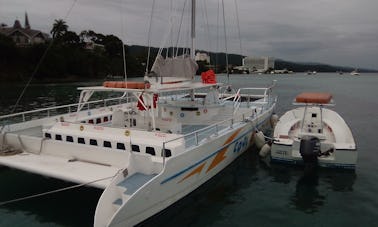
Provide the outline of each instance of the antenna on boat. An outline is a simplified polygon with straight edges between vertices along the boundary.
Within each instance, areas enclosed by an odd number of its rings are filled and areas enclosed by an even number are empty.
[[[226,62],[226,66],[227,80],[228,85],[229,83],[229,73],[228,64],[229,66],[228,58],[227,41],[226,29],[225,18],[225,13],[224,0],[222,0],[222,4],[223,16],[223,24],[224,30],[225,46],[225,50]]]

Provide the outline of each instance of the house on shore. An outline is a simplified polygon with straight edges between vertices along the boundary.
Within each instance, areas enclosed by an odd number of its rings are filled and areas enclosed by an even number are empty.
[[[34,44],[44,43],[49,39],[49,35],[38,30],[31,29],[31,27],[28,18],[27,13],[25,13],[25,20],[24,27],[23,27],[18,19],[15,20],[13,27],[9,27],[4,24],[1,24],[0,29],[0,34],[2,34],[6,36],[11,37],[16,44],[16,45],[21,46],[26,46]]]

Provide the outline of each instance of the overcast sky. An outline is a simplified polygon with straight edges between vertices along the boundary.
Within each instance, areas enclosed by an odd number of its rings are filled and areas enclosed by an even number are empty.
[[[378,0],[237,0],[239,16],[242,48],[240,50],[240,43],[235,6],[235,0],[225,0],[225,11],[228,52],[252,56],[271,56],[291,61],[310,62],[316,62],[353,67],[378,69],[378,17],[376,13],[378,6]],[[0,0],[0,23],[5,23],[11,26],[17,18],[24,24],[24,12],[27,11],[31,27],[48,33],[51,29],[54,19],[61,18],[66,20],[70,30],[77,32],[90,29],[102,34],[115,34],[129,44],[148,45],[148,28],[153,0]],[[221,8],[218,10],[220,0],[197,0],[197,38],[197,48],[213,51],[225,51]],[[184,0],[156,0],[151,35],[151,42],[153,46],[158,46],[167,39],[167,45],[177,39],[178,24]],[[181,28],[180,43],[185,44],[190,42],[186,39],[182,39],[188,35],[189,24],[185,22]],[[174,21],[173,32],[175,36],[169,36],[170,21]]]

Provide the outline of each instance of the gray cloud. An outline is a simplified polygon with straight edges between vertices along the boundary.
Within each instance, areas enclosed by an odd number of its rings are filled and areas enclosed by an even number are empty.
[[[378,68],[376,61],[378,57],[378,19],[375,15],[378,8],[378,0],[291,0],[287,1],[277,0],[238,0],[241,37],[243,49],[240,51],[234,1],[225,1],[228,46],[229,52],[247,55],[266,55],[295,61],[318,62],[359,67]],[[67,20],[70,29],[79,32],[85,29],[91,29],[106,34],[114,34],[124,39],[126,43],[146,45],[148,40],[147,36],[152,0],[77,0]],[[32,27],[49,32],[54,19],[63,18],[72,4],[75,0],[0,0],[0,21],[11,26],[16,18],[23,20],[23,13],[27,10]],[[214,51],[224,51],[224,45],[222,15],[217,20],[219,0],[206,0],[208,22],[204,18],[205,13],[202,9],[198,9],[198,22],[197,26],[198,48]],[[152,45],[159,46],[169,30],[170,1],[156,0],[156,7],[154,12]],[[175,13],[174,22],[179,21],[182,4],[185,0],[172,0]],[[189,24],[185,23],[182,28],[181,38],[187,34]],[[198,8],[205,6],[204,0],[197,0]],[[181,39],[181,45],[188,43],[187,39]],[[174,32],[178,29],[176,25]]]

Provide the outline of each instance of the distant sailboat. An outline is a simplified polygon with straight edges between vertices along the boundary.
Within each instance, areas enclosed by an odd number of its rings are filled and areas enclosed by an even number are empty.
[[[360,75],[360,74],[356,68],[355,70],[353,70],[350,74],[355,76]]]
[[[312,71],[308,70],[305,74],[309,75],[313,75],[317,74],[317,71]]]

